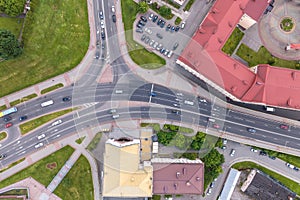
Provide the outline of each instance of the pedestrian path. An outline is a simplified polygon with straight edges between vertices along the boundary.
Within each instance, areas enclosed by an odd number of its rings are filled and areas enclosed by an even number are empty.
[[[70,170],[76,161],[77,161],[81,154],[81,151],[77,150],[71,155],[71,157],[69,159],[60,170],[58,173],[51,182],[48,186],[47,189],[52,193],[57,187]]]

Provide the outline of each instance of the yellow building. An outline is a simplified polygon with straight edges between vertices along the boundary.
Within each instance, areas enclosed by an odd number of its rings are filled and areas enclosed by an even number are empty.
[[[141,164],[140,153],[140,149],[141,147],[139,139],[135,139],[131,140],[126,138],[117,139],[110,139],[106,142],[105,147],[104,159],[103,194],[104,197],[122,197],[126,198],[131,197],[152,197],[152,184],[153,168],[151,165],[150,161],[145,161]]]

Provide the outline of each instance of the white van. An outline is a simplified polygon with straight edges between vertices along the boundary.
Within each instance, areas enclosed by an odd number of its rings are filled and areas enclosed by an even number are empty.
[[[116,90],[115,93],[118,94],[122,94],[123,92],[123,90]]]
[[[185,100],[184,103],[185,104],[193,106],[194,104],[194,102],[193,101]]]
[[[62,123],[62,120],[58,120],[54,122],[53,121],[52,126],[54,126],[58,125]]]
[[[266,111],[269,112],[275,112],[275,108],[271,107],[265,106]]]
[[[170,51],[168,55],[166,56],[169,58],[173,55],[173,51]]]
[[[38,136],[37,137],[38,141],[39,140],[45,137],[45,134],[42,134]]]
[[[119,118],[119,114],[116,114],[112,115],[112,118],[115,119]]]
[[[41,103],[41,107],[46,107],[51,105],[55,103],[54,102],[53,100],[51,100]]]

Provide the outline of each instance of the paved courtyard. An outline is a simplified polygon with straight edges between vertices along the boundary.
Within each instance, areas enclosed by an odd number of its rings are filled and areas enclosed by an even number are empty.
[[[292,43],[296,44],[300,44],[300,36],[299,38],[300,30],[300,4],[298,0],[292,0],[288,1],[282,0],[276,0],[274,4],[274,8],[269,14],[263,15],[262,20],[258,23],[259,33],[260,37],[264,46],[275,56],[283,59],[290,60],[300,60],[300,50],[292,50],[286,51],[285,48],[287,45]],[[294,20],[295,24],[294,29],[289,32],[284,32],[280,27],[280,23],[284,17],[290,17]]]

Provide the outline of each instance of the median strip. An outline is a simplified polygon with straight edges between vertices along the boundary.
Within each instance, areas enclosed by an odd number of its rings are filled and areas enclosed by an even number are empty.
[[[72,109],[68,109],[60,111],[46,115],[43,116],[27,122],[19,126],[20,128],[21,134],[24,135],[29,132],[46,123],[58,117],[66,114],[76,109],[70,108]]]

